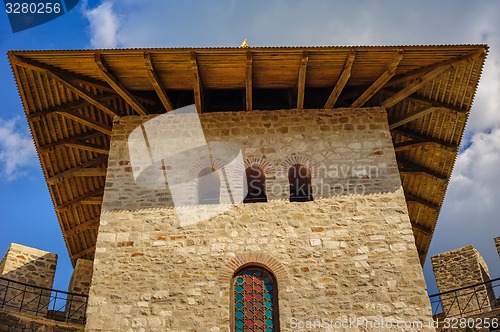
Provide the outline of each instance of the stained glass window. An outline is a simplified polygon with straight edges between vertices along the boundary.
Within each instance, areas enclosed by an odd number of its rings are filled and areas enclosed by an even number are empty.
[[[234,332],[271,332],[279,330],[279,324],[277,321],[277,294],[276,283],[271,274],[262,268],[254,267],[249,267],[241,271],[235,275],[233,280],[234,312]]]

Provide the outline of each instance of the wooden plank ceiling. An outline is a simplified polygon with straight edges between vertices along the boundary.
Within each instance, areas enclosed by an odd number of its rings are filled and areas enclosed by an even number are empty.
[[[456,45],[452,46],[242,48],[85,50],[65,51],[10,51],[8,55],[59,222],[72,261],[82,258],[93,259],[101,209],[113,117],[167,112],[194,103],[199,112],[299,109],[376,106],[383,106],[387,109],[390,126],[416,243],[422,263],[427,253],[480,76],[487,51],[487,45]]]

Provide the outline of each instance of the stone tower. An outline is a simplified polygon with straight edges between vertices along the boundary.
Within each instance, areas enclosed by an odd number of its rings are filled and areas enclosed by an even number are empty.
[[[73,262],[82,257],[94,261],[85,331],[269,331],[328,328],[343,330],[352,320],[358,329],[388,328],[402,322],[420,322],[407,330],[434,330],[428,324],[431,310],[421,267],[426,255],[486,53],[485,45],[456,46],[281,48],[169,49],[10,53],[10,58],[25,104],[49,186]],[[41,85],[54,96],[47,100],[65,100],[45,105],[30,87]],[[49,131],[53,120],[64,129]],[[72,165],[60,163],[69,154]]]

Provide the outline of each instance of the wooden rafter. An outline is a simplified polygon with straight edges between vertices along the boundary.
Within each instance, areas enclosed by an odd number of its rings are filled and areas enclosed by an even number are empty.
[[[463,62],[468,60],[469,58],[439,66],[432,70],[417,78],[411,83],[407,85],[407,86],[390,97],[383,102],[382,103],[382,107],[389,108],[400,102],[424,86],[428,82],[445,73]]]
[[[114,76],[111,70],[104,60],[99,52],[94,52],[94,60],[100,71],[104,80],[135,110],[139,115],[145,115],[148,113],[144,106],[135,98],[133,94],[129,92],[127,88]]]
[[[431,99],[415,94],[404,99],[407,101],[412,102],[418,105],[429,106],[445,109],[458,113],[465,114],[469,111],[466,109]],[[398,91],[391,89],[384,89],[379,91],[390,96],[395,95]]]
[[[72,175],[74,177],[80,177],[99,176],[106,176],[107,169],[102,167],[96,167],[92,168],[83,168],[75,171]]]
[[[75,111],[71,110],[67,110],[59,112],[52,114],[59,114],[70,119],[74,121],[101,132],[107,135],[111,136],[112,128],[92,118],[83,115]]]
[[[407,193],[405,193],[405,197],[407,201],[414,202],[427,207],[433,210],[438,211],[439,211],[440,207],[437,205],[433,203],[427,201],[421,198],[411,194]]]
[[[404,51],[400,48],[395,54],[390,62],[387,66],[382,74],[378,78],[369,88],[364,91],[362,95],[355,100],[350,107],[361,107],[376,93],[395,75],[397,67],[403,58]]]
[[[101,132],[90,130],[92,131],[90,131],[66,138],[60,140],[45,144],[42,146],[38,147],[38,151],[42,153],[50,152],[54,150],[55,148],[59,146],[63,146],[68,143],[70,144],[73,143],[82,142],[102,135],[102,133]]]
[[[249,111],[253,109],[253,60],[252,53],[249,49],[246,53],[246,84],[245,82],[246,88],[246,110]]]
[[[161,101],[166,111],[169,112],[173,111],[172,103],[171,103],[169,98],[165,91],[157,74],[154,68],[153,63],[151,59],[151,52],[144,52],[144,59],[149,79],[153,87]]]
[[[98,229],[100,221],[100,216],[99,216],[87,220],[84,222],[63,232],[65,237],[68,238],[78,234],[82,231],[90,229]]]
[[[193,74],[193,83],[194,97],[196,108],[198,113],[202,113],[202,84],[200,76],[199,71],[196,52],[191,52],[190,55],[190,61]]]
[[[410,140],[394,144],[394,148],[395,152],[398,152],[408,150],[412,148],[413,148],[430,144],[430,142],[425,140],[417,139],[412,139],[414,140]]]
[[[429,236],[433,234],[433,230],[427,227],[417,223],[415,221],[411,221],[411,224],[412,228],[424,234],[425,235]]]
[[[81,83],[82,79],[76,79],[74,74],[49,66],[43,64],[36,61],[11,54],[10,57],[12,62],[18,65],[27,67],[27,68],[41,72],[47,75],[60,84],[71,90],[81,98],[85,99],[91,104],[111,116],[117,116],[120,114],[110,106],[101,102],[96,99],[99,96],[86,90],[78,84]],[[92,85],[91,81],[85,81],[85,85]]]
[[[400,166],[399,169],[400,174],[425,174],[426,176],[430,176],[439,180],[444,181],[448,181],[447,176],[440,174],[421,165],[416,164],[407,160],[402,160],[404,159],[400,157],[397,161],[398,165]]]
[[[447,60],[442,61],[438,63],[407,73],[395,77],[384,86],[385,88],[393,86],[398,84],[407,82],[411,80],[419,78],[432,71],[438,68],[445,66],[456,66],[464,62],[486,55],[486,49],[482,48],[481,49],[474,51],[458,57]]]
[[[103,196],[98,196],[100,197],[92,197],[85,199],[81,200],[80,203],[80,204],[85,205],[98,205],[102,204],[103,200]]]
[[[94,190],[87,193],[83,195],[66,202],[59,205],[55,207],[56,211],[60,212],[70,207],[75,204],[79,204],[81,200],[87,199],[91,197],[95,197],[102,196],[104,193],[104,188],[100,188],[95,190]]]
[[[109,148],[104,146],[99,145],[80,141],[76,141],[78,142],[70,143],[66,143],[62,144],[66,147],[68,147],[75,148],[81,150],[89,151],[101,154],[109,154]]]
[[[434,107],[427,107],[425,106],[418,109],[403,115],[392,122],[390,123],[389,128],[391,130],[403,125],[409,122],[413,121],[433,112],[439,109],[440,108]]]
[[[326,103],[325,104],[324,109],[331,109],[333,108],[341,93],[348,81],[350,77],[353,63],[355,59],[356,54],[355,50],[351,50],[348,55],[341,74]]]
[[[90,102],[84,99],[79,99],[74,101],[56,106],[48,109],[27,115],[28,119],[32,121],[36,121],[49,114],[54,113],[61,112],[70,109],[78,109],[86,107],[92,105]],[[115,99],[120,97],[116,94],[104,93],[102,94],[96,95],[95,100],[99,102],[103,102]]]
[[[93,254],[95,251],[95,246],[92,246],[75,254],[71,255],[71,260],[77,260],[79,258],[88,254]]]
[[[306,79],[306,75],[307,65],[309,58],[308,52],[304,51],[302,55],[301,63],[298,76],[297,87],[297,109],[302,110],[304,107],[304,99],[305,91]]]
[[[56,184],[61,181],[62,181],[66,178],[77,176],[87,176],[83,170],[90,167],[99,165],[107,162],[107,155],[103,155],[88,161],[82,164],[47,178],[47,184],[52,185]],[[83,172],[80,175],[79,172]]]
[[[415,132],[412,131],[404,128],[396,128],[398,129],[394,129],[390,132],[396,134],[417,140],[423,140],[423,141],[439,145],[443,148],[448,149],[454,151],[459,147],[455,144],[445,141],[429,136]]]

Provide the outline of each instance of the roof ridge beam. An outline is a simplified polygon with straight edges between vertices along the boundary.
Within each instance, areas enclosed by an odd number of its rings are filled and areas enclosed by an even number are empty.
[[[58,114],[68,118],[83,125],[101,132],[111,137],[112,129],[110,126],[105,125],[94,119],[83,115],[75,111],[71,110],[67,110],[59,112],[52,114]]]
[[[151,58],[151,53],[147,50],[144,54],[144,59],[147,71],[148,76],[151,83],[164,107],[167,112],[173,111],[172,104],[165,90],[162,85],[160,80],[155,70],[154,65]]]
[[[198,64],[197,60],[197,56],[196,52],[192,51],[194,52],[190,52],[190,59],[191,67],[193,75],[193,84],[194,98],[197,111],[200,115],[202,112],[203,106],[202,99],[202,95],[203,91],[201,79],[200,77]]]
[[[140,104],[136,98],[129,91],[113,74],[110,68],[106,63],[99,52],[94,52],[94,60],[100,71],[104,80],[136,111],[140,115],[144,115],[148,114],[148,113],[144,106]]]
[[[432,65],[412,71],[412,72],[399,75],[387,83],[384,87],[385,88],[389,87],[415,79],[419,78],[432,71],[440,67],[446,66],[450,65],[455,67],[458,66],[464,62],[472,60],[482,56],[485,56],[487,52],[485,48],[482,48],[475,51],[470,52],[466,54],[450,59],[442,61]]]
[[[384,71],[373,84],[364,91],[362,95],[355,100],[350,107],[361,107],[371,98],[395,75],[397,67],[403,58],[404,51],[402,49],[398,49],[391,60],[386,67]]]
[[[391,123],[389,125],[389,129],[391,130],[401,126],[407,123],[418,119],[439,109],[438,107],[429,107],[423,106],[418,109],[411,112],[405,114],[396,119]]]
[[[246,80],[245,84],[246,94],[246,111],[249,111],[253,109],[253,56],[252,51],[248,50],[247,49],[246,56]]]
[[[341,74],[324,106],[324,109],[333,109],[333,108],[350,77],[353,63],[355,59],[356,55],[356,51],[353,49],[351,49],[348,54]]]
[[[306,76],[307,66],[309,58],[309,55],[307,51],[303,51],[302,54],[301,62],[298,75],[297,88],[297,109],[302,110],[303,110],[304,106],[305,87],[306,83]]]
[[[97,100],[96,99],[97,95],[86,90],[76,84],[74,74],[49,66],[43,64],[36,61],[24,58],[11,54],[10,53],[11,61],[21,66],[25,66],[30,69],[42,72],[50,77],[60,84],[66,87],[82,98],[86,100],[105,113],[113,117],[119,115],[117,111]]]
[[[79,175],[78,172],[84,169],[92,166],[96,166],[103,163],[107,162],[108,156],[103,155],[87,161],[82,164],[78,165],[67,170],[50,177],[47,177],[47,183],[50,185],[54,185],[64,180],[69,177],[80,176],[86,176],[88,175]],[[80,173],[85,174],[85,172]]]

